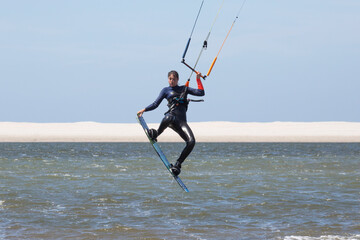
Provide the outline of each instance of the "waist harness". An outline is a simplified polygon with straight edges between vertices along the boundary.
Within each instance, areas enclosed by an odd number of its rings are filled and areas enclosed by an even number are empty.
[[[178,106],[180,105],[184,105],[187,112],[188,105],[190,101],[195,102],[201,102],[205,101],[201,99],[199,100],[188,99],[187,96],[187,87],[185,87],[184,91],[179,95],[181,96],[173,97],[173,98],[168,100],[168,104],[166,105],[170,108],[169,109],[165,114],[169,113],[170,112]]]

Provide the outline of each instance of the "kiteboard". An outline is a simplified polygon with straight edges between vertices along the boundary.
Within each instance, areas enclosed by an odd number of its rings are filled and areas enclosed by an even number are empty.
[[[148,131],[149,129],[143,117],[141,116],[142,117],[137,116],[137,119],[138,121],[141,125],[145,133],[154,149],[167,169],[170,173],[171,175],[179,185],[185,192],[189,192],[189,191],[185,185],[180,178],[180,177],[174,175],[171,169],[171,165],[162,151],[158,143],[152,139],[149,135]]]

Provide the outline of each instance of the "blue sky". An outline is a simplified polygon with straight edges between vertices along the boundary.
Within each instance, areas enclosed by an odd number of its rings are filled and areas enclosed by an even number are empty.
[[[117,1],[71,0],[53,1],[37,0],[33,1],[17,0],[13,1],[1,1],[0,16],[0,104],[1,108],[0,121],[29,122],[70,122],[87,121],[128,123],[135,122],[136,112],[150,104],[167,84],[167,71],[174,69],[179,72],[181,85],[186,82],[190,72],[180,61],[201,1]],[[190,103],[188,114],[188,121],[226,121],[249,122],[294,121],[360,121],[360,30],[360,0],[305,0],[299,1],[277,0],[247,0],[242,12],[233,29],[210,76],[204,83],[206,94],[204,103]],[[201,59],[198,68],[201,72],[206,73],[237,13],[243,1],[235,0],[226,0],[210,37],[208,47]],[[194,63],[215,16],[221,1],[205,0],[186,58],[190,64]],[[166,101],[159,108],[144,115],[148,122],[159,122],[166,110]],[[196,87],[194,76],[190,85]]]

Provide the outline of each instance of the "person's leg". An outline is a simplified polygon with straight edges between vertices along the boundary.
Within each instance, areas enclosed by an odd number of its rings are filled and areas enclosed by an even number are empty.
[[[195,138],[191,129],[185,121],[179,123],[177,122],[170,127],[179,134],[181,138],[185,141],[186,145],[177,161],[176,162],[173,169],[173,173],[176,175],[180,174],[181,165],[192,151],[195,145]]]
[[[174,116],[170,115],[171,114],[166,114],[159,126],[158,131],[157,129],[157,134],[160,135],[174,120]]]
[[[157,141],[157,139],[156,139],[170,124],[174,121],[174,117],[171,115],[167,114],[162,120],[159,126],[158,130],[153,129],[149,129],[148,134],[149,132],[150,137],[155,141]]]

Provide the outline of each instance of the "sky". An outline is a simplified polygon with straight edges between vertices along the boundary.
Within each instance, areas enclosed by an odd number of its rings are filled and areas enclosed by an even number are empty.
[[[162,88],[168,86],[167,73],[171,70],[177,70],[180,75],[179,84],[184,84],[190,75],[190,70],[181,63],[181,58],[202,0],[167,1],[67,0],[56,1],[40,0],[0,0],[0,122],[75,122],[90,121],[108,123],[136,123],[136,112],[149,105],[156,99]],[[218,121],[251,122],[295,121],[300,122],[325,121],[360,121],[360,1],[356,0],[247,0],[227,40],[209,77],[203,82],[206,94],[203,103],[189,103],[188,122]],[[208,43],[208,49],[203,53],[197,68],[201,72],[206,74],[241,6],[243,0],[226,0],[214,25]],[[194,64],[222,1],[205,0],[186,57],[188,64]],[[165,99],[158,108],[143,115],[147,122],[160,122],[167,109]],[[197,87],[194,75],[189,87]]]

